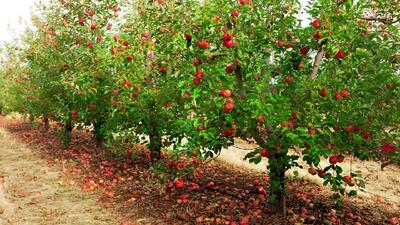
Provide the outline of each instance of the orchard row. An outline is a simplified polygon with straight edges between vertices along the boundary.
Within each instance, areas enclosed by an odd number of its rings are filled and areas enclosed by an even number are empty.
[[[285,212],[285,171],[298,165],[297,161],[301,158],[309,165],[308,171],[313,175],[317,174],[339,194],[356,195],[355,186],[363,187],[356,174],[341,170],[340,164],[348,154],[364,160],[380,158],[386,162],[400,161],[398,133],[400,114],[400,85],[399,31],[396,27],[395,6],[385,2],[365,1],[312,1],[308,12],[312,19],[310,24],[302,26],[297,16],[300,9],[298,0],[263,0],[254,2],[250,0],[180,1],[118,1],[112,0],[94,1],[60,0],[40,6],[38,15],[32,19],[36,29],[28,30],[18,44],[9,44],[7,60],[2,65],[4,105],[7,109],[43,119],[48,126],[49,120],[54,120],[63,126],[61,138],[67,148],[73,127],[93,126],[93,134],[99,145],[106,144],[114,148],[135,143],[146,143],[154,160],[160,159],[160,149],[173,146],[172,154],[194,156],[202,158],[212,157],[234,143],[234,138],[255,141],[260,147],[246,156],[250,162],[259,163],[263,157],[268,157],[272,199],[278,212]],[[330,167],[320,167],[320,160],[329,157]],[[121,154],[132,158],[131,149],[121,148]]]

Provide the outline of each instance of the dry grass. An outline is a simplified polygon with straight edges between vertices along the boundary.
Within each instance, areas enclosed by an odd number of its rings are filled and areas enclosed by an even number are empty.
[[[25,225],[57,225],[66,224],[70,225],[87,224],[94,224],[98,225],[107,224],[120,224],[122,219],[115,215],[109,214],[113,211],[109,209],[103,209],[97,202],[97,198],[95,195],[86,193],[65,184],[62,173],[56,168],[47,167],[47,162],[41,159],[37,153],[23,145],[18,143],[11,137],[7,133],[4,129],[0,128],[0,178],[4,177],[0,183],[0,224]]]

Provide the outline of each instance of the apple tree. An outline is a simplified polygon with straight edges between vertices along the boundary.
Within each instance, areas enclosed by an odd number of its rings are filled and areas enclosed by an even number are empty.
[[[143,143],[147,145],[151,153],[151,159],[160,159],[160,152],[162,148],[173,145],[177,149],[184,138],[187,114],[183,108],[183,103],[191,97],[180,91],[179,82],[179,75],[186,59],[182,57],[182,53],[187,46],[188,38],[184,39],[184,27],[190,23],[190,19],[194,16],[196,1],[181,1],[157,2],[139,1],[127,11],[126,20],[121,26],[119,33],[115,33],[109,49],[111,58],[110,65],[114,68],[116,81],[113,87],[113,117],[109,120],[110,134],[125,132],[125,137],[130,138],[129,142]]]
[[[299,2],[295,0],[277,1],[236,1],[218,0],[205,3],[193,20],[192,43],[185,53],[192,57],[180,71],[182,92],[189,92],[192,100],[185,103],[185,108],[190,109],[193,132],[188,135],[190,149],[194,148],[208,156],[216,155],[223,148],[232,145],[235,137],[255,140],[260,147],[246,156],[251,162],[259,163],[262,157],[268,157],[271,196],[276,211],[285,214],[285,172],[291,168],[299,165],[299,158],[307,163],[312,174],[317,174],[339,194],[334,196],[337,200],[340,194],[355,195],[356,191],[347,187],[356,185],[363,186],[354,173],[346,174],[339,165],[348,154],[364,160],[377,158],[382,151],[396,154],[398,142],[385,131],[388,126],[398,129],[399,107],[399,65],[392,60],[398,53],[398,44],[367,21],[364,17],[365,11],[372,8],[368,1],[312,1],[309,13],[313,19],[307,27],[301,27],[297,17]],[[329,158],[330,165],[326,167],[320,167],[321,158]],[[398,36],[398,30],[390,27],[391,35]]]

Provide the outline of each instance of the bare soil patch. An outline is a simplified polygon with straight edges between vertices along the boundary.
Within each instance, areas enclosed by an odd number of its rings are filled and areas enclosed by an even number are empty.
[[[20,225],[24,224],[33,225],[88,224],[119,224],[122,218],[109,210],[105,210],[97,201],[97,197],[93,194],[84,192],[68,185],[63,177],[62,169],[55,167],[52,168],[47,166],[47,162],[39,157],[39,155],[25,145],[19,143],[2,128],[0,128],[0,224]]]

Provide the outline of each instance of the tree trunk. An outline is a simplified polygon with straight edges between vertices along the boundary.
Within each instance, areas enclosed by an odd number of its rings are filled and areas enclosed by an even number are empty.
[[[156,161],[160,159],[160,155],[162,143],[162,139],[157,131],[157,127],[155,126],[151,128],[153,129],[152,130],[150,134],[150,141],[149,148],[151,152],[151,159],[154,161]]]
[[[50,127],[49,120],[48,116],[46,115],[47,116],[43,116],[44,120],[44,126],[46,131],[48,131]]]
[[[101,132],[101,130],[103,123],[99,122],[100,123],[95,123],[94,126],[94,136],[96,144],[97,147],[102,148],[104,147],[104,141],[105,143],[104,137]]]
[[[33,123],[35,119],[35,117],[34,116],[30,114],[29,117],[29,123],[32,124],[33,124]]]
[[[271,150],[269,157],[269,175],[271,180],[271,184],[270,189],[271,189],[272,205],[274,211],[282,216],[283,222],[282,224],[286,224],[286,209],[285,182],[285,178],[286,166],[284,160],[286,153],[277,152],[280,150]]]
[[[69,145],[72,137],[72,128],[73,130],[72,122],[69,120],[68,119],[64,125],[64,129],[62,133],[61,143],[63,148],[68,148]]]

